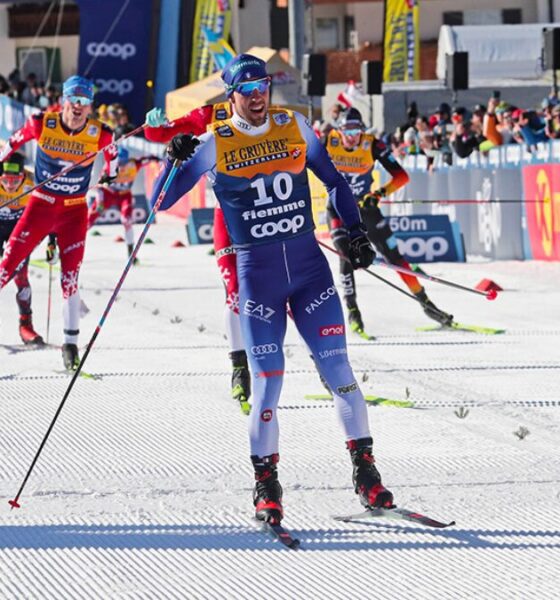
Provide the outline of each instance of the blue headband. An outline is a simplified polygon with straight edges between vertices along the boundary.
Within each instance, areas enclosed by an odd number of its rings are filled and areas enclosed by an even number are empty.
[[[92,100],[94,96],[93,83],[92,81],[80,76],[75,75],[67,79],[63,84],[63,96],[67,97],[76,95],[83,96]]]
[[[268,76],[266,69],[266,62],[257,57],[249,54],[240,54],[231,59],[224,68],[221,76],[226,86],[226,95],[229,97],[233,92],[238,84],[247,81],[261,79]]]

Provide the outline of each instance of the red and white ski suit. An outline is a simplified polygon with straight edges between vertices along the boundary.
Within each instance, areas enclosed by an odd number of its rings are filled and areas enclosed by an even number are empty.
[[[56,234],[60,253],[65,343],[76,343],[79,331],[79,310],[78,277],[84,254],[87,225],[87,206],[85,196],[90,183],[94,158],[68,172],[65,176],[57,178],[31,193],[30,200],[7,242],[3,259],[0,263],[0,288],[4,287],[12,277],[17,267],[50,232]],[[61,112],[42,112],[30,116],[23,127],[14,133],[0,154],[1,162],[30,140],[37,140],[37,149],[35,167],[35,181],[40,184],[70,164],[78,162],[91,152],[96,152],[104,148],[105,172],[111,176],[117,176],[117,152],[112,143],[112,131],[96,119],[88,119],[81,131],[70,130],[63,124]]]

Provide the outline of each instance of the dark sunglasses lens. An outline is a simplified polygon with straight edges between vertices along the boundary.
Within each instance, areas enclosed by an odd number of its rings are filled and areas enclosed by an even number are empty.
[[[249,82],[238,85],[237,91],[244,96],[250,96],[256,89],[260,94],[264,94],[268,88],[270,83],[269,80],[261,80],[259,81]]]

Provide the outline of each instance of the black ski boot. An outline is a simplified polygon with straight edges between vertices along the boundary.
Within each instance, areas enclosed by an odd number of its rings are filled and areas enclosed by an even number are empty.
[[[42,337],[34,330],[31,315],[27,314],[28,315],[20,315],[19,333],[22,340],[26,345],[32,345],[43,346],[45,343]]]
[[[279,454],[273,454],[265,457],[251,456],[255,473],[255,487],[253,491],[253,501],[255,508],[255,519],[273,524],[279,524],[283,517],[282,500],[282,488],[278,480],[277,465],[279,458]]]
[[[232,398],[240,404],[241,409],[244,414],[249,414],[250,408],[249,400],[251,393],[251,381],[246,352],[242,350],[230,352],[229,356],[232,362],[233,371],[232,373],[231,390]]]
[[[424,313],[430,318],[441,324],[443,326],[450,326],[453,321],[453,315],[447,313],[436,307],[428,297],[424,289],[414,295],[419,299],[423,306]]]
[[[380,474],[375,466],[375,460],[372,454],[372,447],[373,439],[371,437],[355,440],[351,440],[347,442],[347,447],[350,452],[351,458],[353,465],[353,480],[355,491],[359,496],[361,504],[367,508],[376,508],[380,507],[389,508],[393,505],[393,494],[382,485]]]
[[[76,344],[66,343],[62,345],[62,352],[63,360],[65,368],[69,371],[75,371],[79,365],[80,359],[78,353],[78,348]]]
[[[127,244],[127,250],[129,259],[132,254],[134,247],[134,245],[132,244]],[[137,265],[139,261],[137,257],[136,256],[133,260],[132,264],[135,265]]]

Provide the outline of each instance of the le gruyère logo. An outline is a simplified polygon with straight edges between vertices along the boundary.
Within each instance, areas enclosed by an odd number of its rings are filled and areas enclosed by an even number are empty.
[[[287,158],[290,156],[288,148],[288,138],[280,138],[282,139],[263,140],[250,145],[245,145],[241,147],[225,151],[223,156],[226,167],[226,171],[233,171],[245,167],[265,162]]]
[[[57,137],[45,136],[41,144],[42,148],[45,150],[49,150],[57,152],[62,152],[73,155],[83,155],[84,153],[85,147],[83,143],[71,140],[66,140]]]

